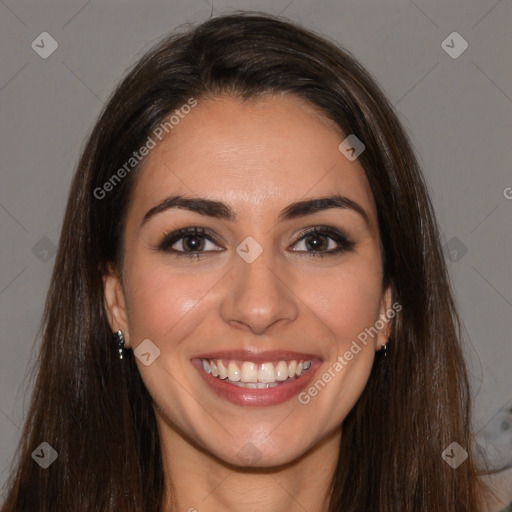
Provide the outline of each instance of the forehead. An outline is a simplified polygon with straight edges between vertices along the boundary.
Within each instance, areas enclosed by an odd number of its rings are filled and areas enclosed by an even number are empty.
[[[244,100],[228,96],[197,100],[197,105],[186,114],[175,118],[169,133],[160,141],[154,137],[156,144],[147,157],[136,185],[131,206],[132,214],[144,215],[145,211],[171,194],[206,197],[229,203],[239,214],[270,213],[281,209],[291,202],[313,196],[340,193],[356,201],[366,209],[371,220],[375,222],[375,206],[366,175],[358,161],[349,161],[337,148],[345,136],[334,122],[328,119],[315,107],[300,98],[290,95],[269,95],[258,99]]]

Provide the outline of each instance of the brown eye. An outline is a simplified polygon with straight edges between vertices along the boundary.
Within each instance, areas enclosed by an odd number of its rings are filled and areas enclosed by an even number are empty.
[[[305,250],[301,250],[293,249],[294,252],[305,252],[312,256],[321,256],[337,254],[352,250],[356,243],[349,241],[345,234],[338,230],[330,227],[320,226],[311,229],[302,235],[294,245],[296,245],[300,242],[304,242]]]
[[[212,249],[209,244],[217,245],[215,237],[206,229],[199,227],[188,227],[173,232],[165,236],[158,246],[160,251],[173,253],[176,257],[200,257],[202,253],[216,251],[218,249]],[[177,247],[172,246],[177,245]]]

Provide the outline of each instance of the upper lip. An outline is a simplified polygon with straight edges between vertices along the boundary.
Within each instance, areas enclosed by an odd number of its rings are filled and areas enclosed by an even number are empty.
[[[276,350],[262,351],[242,349],[235,349],[233,350],[224,350],[212,352],[205,352],[194,356],[190,359],[203,359],[242,360],[257,363],[261,363],[284,360],[306,360],[321,359],[318,355],[285,350]]]

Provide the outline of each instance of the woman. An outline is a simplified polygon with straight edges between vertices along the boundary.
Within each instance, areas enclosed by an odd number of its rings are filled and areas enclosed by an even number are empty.
[[[168,37],[144,56],[116,89],[89,138],[73,181],[44,317],[44,334],[38,379],[19,450],[19,459],[2,512],[59,511],[296,510],[323,511],[477,511],[485,503],[471,451],[469,383],[460,344],[460,330],[430,200],[414,154],[392,108],[368,73],[345,51],[307,31],[272,16],[244,13],[214,18],[186,33]]]

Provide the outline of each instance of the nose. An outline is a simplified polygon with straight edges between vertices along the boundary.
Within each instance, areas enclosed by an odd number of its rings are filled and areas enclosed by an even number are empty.
[[[285,270],[284,265],[278,266],[270,251],[264,251],[253,263],[248,263],[241,258],[235,261],[235,268],[231,271],[227,290],[222,302],[220,311],[224,321],[234,327],[257,334],[264,334],[273,324],[292,322],[296,319],[299,311],[298,304],[299,299],[293,292],[290,281],[291,277]]]

